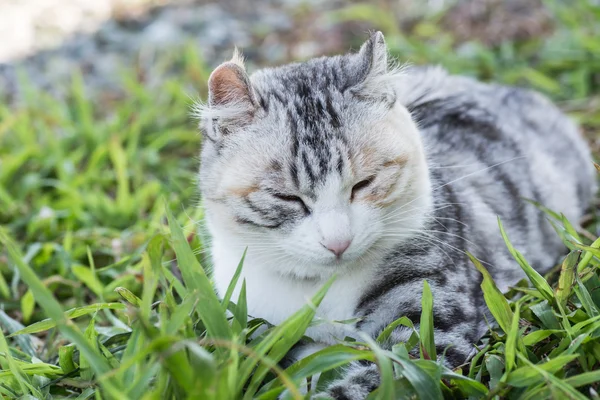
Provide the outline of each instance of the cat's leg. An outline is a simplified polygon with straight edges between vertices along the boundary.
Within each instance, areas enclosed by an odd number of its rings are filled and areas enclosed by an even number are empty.
[[[325,393],[316,394],[312,399],[321,399],[332,398],[336,400],[365,400],[369,394],[379,386],[380,382],[380,376],[378,368],[376,364],[371,362],[353,362],[347,368],[344,373],[343,378],[332,382]],[[464,337],[460,337],[454,334],[449,334],[441,332],[437,332],[436,348],[439,360],[445,351],[445,357],[442,362],[448,367],[453,368],[465,362],[472,353],[473,345],[471,341]],[[419,357],[419,349],[415,348],[410,352],[412,356]]]
[[[293,347],[279,364],[282,369],[286,369],[294,363],[303,359],[326,347],[324,344],[316,342],[309,343],[303,340],[302,340]],[[306,378],[298,388],[299,392],[304,396],[309,390]],[[286,399],[291,398],[288,390],[286,388],[277,399]],[[320,376],[320,372],[311,377],[311,382],[317,382]]]
[[[437,295],[441,301],[434,303],[434,335],[436,347],[437,359],[443,362],[448,368],[454,368],[466,362],[473,353],[475,343],[481,335],[480,322],[481,318],[478,312],[468,312],[463,301],[455,296],[447,296]],[[337,400],[364,400],[368,394],[379,386],[380,376],[376,363],[354,362],[346,369],[342,379],[332,382],[327,391],[327,396]],[[400,326],[393,331],[387,341],[382,344],[382,348],[391,349],[394,344],[407,342],[413,333],[412,329],[405,326]],[[398,315],[407,315],[413,321],[415,330],[419,332],[420,326],[418,322],[421,311],[420,305],[415,304],[413,309],[405,309],[398,311]],[[408,352],[414,358],[420,358],[420,350],[418,346]],[[462,305],[462,312],[452,312],[453,308],[458,305]],[[381,330],[369,332],[373,337],[377,337]],[[396,318],[380,325],[385,327]]]
[[[465,336],[462,331],[452,331],[442,332],[435,328],[434,332],[436,347],[437,359],[442,361],[448,368],[455,368],[460,366],[469,360],[476,352],[476,348],[474,345],[478,340],[481,335],[473,335],[469,334]],[[473,332],[481,331],[481,329],[478,330],[475,324]]]

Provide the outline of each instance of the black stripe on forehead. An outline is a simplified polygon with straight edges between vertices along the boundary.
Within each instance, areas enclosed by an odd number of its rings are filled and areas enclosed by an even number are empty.
[[[294,185],[296,189],[300,189],[299,172],[296,164],[294,160],[293,162],[290,163],[289,171]]]
[[[306,185],[311,187],[324,182],[329,174],[335,173],[343,177],[344,169],[347,165],[346,158],[349,152],[345,142],[333,139],[323,147],[313,147],[300,144],[300,152],[298,156],[292,159],[289,166],[290,175],[296,188],[300,188],[301,184],[300,174],[306,178]]]
[[[338,147],[347,145],[340,108],[344,105],[339,103],[344,97],[341,89],[347,82],[348,78],[338,58],[330,58],[307,64],[301,64],[279,70],[272,78],[270,85],[260,94],[279,104],[276,105],[281,108],[285,116],[290,137],[290,161],[287,167],[291,180],[298,189],[304,178],[307,184],[312,186],[324,180],[332,170],[342,171],[345,163],[337,155],[346,151]],[[275,105],[271,105],[272,111]]]
[[[331,168],[331,148],[334,144],[333,139],[339,134],[338,129],[331,126],[328,121],[326,109],[321,99],[309,92],[304,92],[305,96],[295,96],[294,102],[288,105],[287,114],[291,137],[291,151],[292,159],[296,164],[296,171],[304,170],[310,184],[313,185],[323,180]]]
[[[289,166],[291,177],[296,187],[300,187],[300,174],[306,176],[308,185],[312,186],[324,182],[328,174],[335,170],[342,175],[345,164],[343,155],[348,153],[348,141],[342,127],[328,125],[328,121],[315,121],[310,118],[298,118],[293,111],[288,111],[288,120],[291,136],[291,162]],[[325,117],[332,114],[334,119],[340,118],[332,107],[332,113],[328,113],[325,108],[321,114]]]
[[[306,151],[302,151],[302,167],[306,174],[308,179],[311,186],[314,186],[317,181],[317,177],[320,177],[321,174],[316,174],[313,172],[312,163],[309,159],[309,158]]]
[[[338,149],[337,155],[336,168],[338,172],[338,173],[342,177],[345,164],[344,158],[342,153],[341,149]]]
[[[342,125],[340,117],[338,113],[335,109],[333,105],[331,95],[326,96],[326,110],[331,124],[334,128],[338,128]]]

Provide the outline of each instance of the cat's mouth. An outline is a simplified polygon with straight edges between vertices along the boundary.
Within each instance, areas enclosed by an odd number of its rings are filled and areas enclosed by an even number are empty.
[[[328,260],[323,262],[323,266],[328,267],[333,267],[337,268],[342,267],[346,264],[347,264],[347,260],[339,258],[334,258],[336,259]]]
[[[339,270],[343,270],[349,268],[356,263],[356,262],[360,257],[360,255],[352,254],[344,254],[338,257],[329,258],[320,262],[321,266],[325,268],[329,268]]]
[[[329,278],[335,274],[345,274],[360,268],[365,263],[364,253],[352,252],[352,254],[343,254],[342,257],[325,257],[319,258],[315,257],[309,260],[306,254],[301,256],[294,254],[287,262],[272,264],[274,271],[283,277],[294,280],[309,282],[321,282]]]

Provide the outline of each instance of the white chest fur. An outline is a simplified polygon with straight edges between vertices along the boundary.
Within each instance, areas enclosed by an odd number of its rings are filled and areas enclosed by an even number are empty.
[[[282,276],[270,269],[266,268],[254,259],[251,249],[249,249],[244,265],[239,283],[233,298],[237,298],[241,284],[242,279],[246,280],[248,311],[251,316],[263,318],[273,324],[279,324],[305,305],[325,282],[320,282],[296,280]],[[340,321],[355,318],[355,309],[362,294],[367,288],[372,273],[370,269],[361,269],[340,274],[329,290],[323,301],[317,310],[317,316],[327,321]],[[224,294],[240,260],[241,254],[235,254],[229,246],[222,246],[217,239],[213,244],[214,276],[215,284],[220,295]],[[333,343],[337,339],[342,339],[351,333],[351,326],[344,324],[334,324],[326,322],[309,328],[307,335],[317,341],[327,343]]]

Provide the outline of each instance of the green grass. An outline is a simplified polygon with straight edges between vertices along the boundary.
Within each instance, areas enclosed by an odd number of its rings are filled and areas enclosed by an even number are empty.
[[[482,272],[485,298],[494,320],[471,362],[451,372],[438,361],[444,354],[435,354],[431,309],[432,298],[425,281],[421,326],[408,341],[387,350],[380,348],[396,325],[413,326],[407,318],[397,320],[377,338],[357,337],[325,349],[284,369],[278,363],[292,346],[302,338],[328,285],[307,305],[278,327],[247,315],[243,280],[231,282],[242,289],[239,298],[217,298],[201,265],[207,265],[196,224],[203,219],[195,183],[201,137],[189,117],[190,94],[204,93],[209,70],[192,48],[163,57],[164,80],[157,86],[144,82],[135,71],[123,71],[124,96],[118,99],[88,98],[81,77],[74,75],[67,101],[59,101],[36,89],[27,87],[23,101],[13,106],[0,105],[0,323],[0,392],[5,398],[232,399],[275,399],[285,391],[290,398],[301,398],[297,387],[318,372],[323,372],[310,385],[321,389],[339,374],[341,366],[357,359],[376,361],[384,379],[374,398],[388,399],[395,392],[407,398],[594,398],[600,387],[600,241],[587,231],[577,231],[561,216],[547,212],[570,253],[554,273],[542,278],[505,237],[515,261],[529,277],[505,294],[500,293],[483,267],[475,259],[473,267]],[[405,36],[377,9],[354,6],[329,16],[333,19],[371,19],[384,32],[393,53],[414,63],[439,62],[453,71],[498,81],[531,86],[548,94],[583,124],[592,140],[598,138],[600,115],[597,106],[600,82],[600,11],[583,1],[571,2],[569,9],[550,3],[556,19],[556,31],[548,38],[487,48],[470,42],[470,51],[455,51],[458,45],[440,26],[436,17],[416,23]],[[419,344],[422,358],[412,360],[407,351]],[[173,275],[175,265],[181,270],[181,281]],[[593,216],[587,230],[596,229]],[[176,70],[175,78],[165,72]]]

